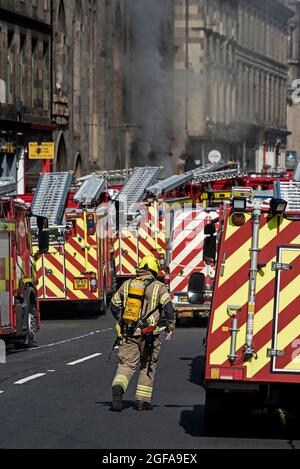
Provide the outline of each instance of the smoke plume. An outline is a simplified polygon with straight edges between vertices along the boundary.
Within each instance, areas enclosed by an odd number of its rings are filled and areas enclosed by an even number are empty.
[[[163,28],[168,20],[168,0],[128,0],[132,41],[130,53],[126,60],[126,74],[131,118],[135,127],[134,164],[165,165],[165,173],[172,173],[172,159],[169,155],[170,142],[171,116],[170,106],[173,86],[172,73],[166,66]]]

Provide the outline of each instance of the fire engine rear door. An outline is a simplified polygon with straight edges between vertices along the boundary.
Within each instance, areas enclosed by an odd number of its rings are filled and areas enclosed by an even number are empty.
[[[9,288],[10,268],[9,245],[10,240],[8,232],[0,232],[0,324],[2,327],[5,326],[10,325],[10,295]]]
[[[274,310],[274,332],[272,348],[268,353],[272,358],[272,371],[276,373],[300,373],[300,290],[299,286],[300,278],[300,246],[282,246],[278,248],[277,260],[272,267],[276,272]]]
[[[66,283],[65,262],[65,258],[64,249],[62,245],[58,246],[50,246],[49,251],[43,255],[43,290],[45,299],[66,299]]]

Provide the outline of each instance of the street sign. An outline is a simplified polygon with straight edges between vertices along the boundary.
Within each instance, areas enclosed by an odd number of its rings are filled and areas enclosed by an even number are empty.
[[[29,147],[29,159],[54,159],[54,142],[29,142],[28,149]]]
[[[221,160],[222,156],[220,152],[217,150],[213,150],[209,152],[208,156],[208,160],[213,164],[213,163],[217,163]]]

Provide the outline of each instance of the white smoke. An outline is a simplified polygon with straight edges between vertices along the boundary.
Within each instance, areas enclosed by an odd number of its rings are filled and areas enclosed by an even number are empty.
[[[139,158],[139,164],[161,164],[165,166],[165,172],[172,173],[172,158],[168,155],[170,142],[171,116],[170,106],[173,89],[172,71],[166,69],[162,51],[162,29],[168,20],[168,0],[128,0],[132,38],[130,55],[127,59],[127,86],[130,102],[131,116],[136,129],[135,135]]]

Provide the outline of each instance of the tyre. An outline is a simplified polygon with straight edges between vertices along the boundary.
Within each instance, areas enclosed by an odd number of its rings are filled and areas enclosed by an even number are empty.
[[[228,397],[225,397],[223,392],[218,392],[218,390],[212,389],[206,389],[205,400],[204,423],[204,427],[205,431],[211,433],[215,433],[221,431],[225,429],[229,422],[229,415],[228,415],[230,407]]]
[[[106,278],[104,278],[103,298],[102,301],[100,311],[101,314],[106,314],[107,308],[108,308],[109,300],[107,292],[106,282]]]
[[[27,333],[15,344],[17,349],[21,346],[25,346],[32,347],[34,344],[34,338],[36,333],[38,329],[38,319],[37,300],[35,290],[31,287],[25,288],[24,301],[24,311],[25,309],[23,320],[23,329]]]

